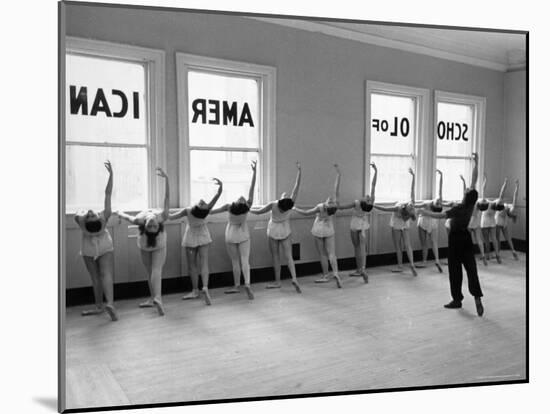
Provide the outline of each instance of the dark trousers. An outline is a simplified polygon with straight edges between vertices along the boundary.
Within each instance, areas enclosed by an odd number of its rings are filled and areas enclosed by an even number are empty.
[[[467,274],[469,291],[473,297],[483,297],[478,277],[476,261],[474,255],[474,247],[469,233],[466,229],[462,231],[451,231],[448,238],[448,259],[449,277],[451,293],[453,300],[461,302],[464,298],[462,292],[462,283],[463,279],[462,266],[464,266]]]

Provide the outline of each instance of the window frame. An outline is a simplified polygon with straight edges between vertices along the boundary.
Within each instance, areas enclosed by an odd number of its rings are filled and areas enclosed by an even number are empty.
[[[66,127],[63,128],[63,155],[67,145],[121,147],[147,147],[148,175],[147,179],[148,191],[147,207],[161,206],[163,198],[163,186],[158,185],[155,173],[155,167],[166,168],[165,131],[165,52],[161,50],[141,47],[131,45],[67,36],[65,40],[65,55],[70,54],[96,58],[100,58],[144,64],[146,70],[145,89],[148,97],[145,110],[146,116],[146,144],[120,144],[90,143],[67,140]],[[74,214],[74,211],[70,211],[65,214]],[[64,94],[67,87],[65,83]],[[66,82],[65,77],[62,82]]]
[[[454,104],[469,105],[474,108],[473,121],[474,140],[473,149],[479,156],[478,167],[478,180],[477,187],[480,188],[481,179],[484,174],[485,123],[486,121],[486,97],[456,93],[439,90],[435,90],[434,95],[433,138],[432,142],[433,148],[432,155],[433,153],[432,161],[434,174],[431,175],[431,181],[432,197],[436,192],[436,188],[435,171],[438,158],[453,159],[467,159],[467,157],[454,156],[437,156],[437,145],[438,139],[437,134],[438,112],[438,102]]]
[[[383,156],[391,154],[385,154],[371,153],[371,94],[378,94],[412,98],[416,99],[415,116],[415,131],[414,153],[410,155],[413,159],[413,163],[416,177],[415,199],[421,194],[425,194],[428,184],[426,177],[427,173],[426,161],[428,160],[427,153],[427,141],[431,103],[431,94],[429,89],[390,83],[367,80],[365,89],[366,93],[365,134],[365,152],[364,156],[365,160],[363,179],[364,177],[363,190],[365,194],[369,191],[370,183],[371,179],[370,174],[370,169],[371,155]],[[393,154],[396,156],[409,157],[409,155],[397,154]],[[391,201],[382,201],[382,204],[387,203],[391,203]]]
[[[276,71],[275,67],[222,59],[180,52],[176,52],[176,65],[179,150],[180,167],[179,178],[179,204],[184,207],[191,203],[190,197],[191,189],[190,154],[191,149],[202,149],[216,151],[258,152],[259,163],[258,182],[261,200],[257,204],[269,202],[276,197],[276,176],[275,172],[276,162]],[[254,148],[228,147],[215,147],[191,146],[189,142],[188,103],[188,71],[196,71],[231,76],[248,77],[257,78],[260,82],[261,123],[260,136],[258,151]]]

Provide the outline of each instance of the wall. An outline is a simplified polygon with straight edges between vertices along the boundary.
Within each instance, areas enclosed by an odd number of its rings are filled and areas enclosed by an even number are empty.
[[[363,188],[363,167],[365,115],[365,80],[372,80],[487,97],[486,135],[485,169],[489,176],[488,195],[498,192],[502,166],[501,153],[504,128],[504,73],[431,57],[284,27],[241,17],[75,5],[67,5],[67,35],[123,43],[164,50],[166,54],[166,110],[167,170],[173,188],[178,188],[178,153],[175,51],[273,66],[277,68],[277,167],[276,171],[277,193],[290,190],[295,175],[294,162],[300,159],[303,167],[303,185],[299,198],[300,204],[314,204],[329,196],[333,178],[332,164],[337,161],[343,168],[341,200],[357,199]],[[269,266],[270,262],[265,235],[265,218],[251,224],[253,250],[251,261],[253,267]],[[224,223],[211,223],[210,227],[214,241],[210,260],[212,272],[229,271],[230,267],[223,243]],[[297,219],[292,222],[294,242],[301,242],[302,262],[318,260],[310,233],[311,219]],[[88,285],[88,279],[78,254],[75,234],[67,237],[76,243],[68,243],[68,287]],[[391,239],[387,226],[388,216],[377,214],[373,220],[370,253],[391,252]],[[353,253],[348,233],[349,217],[337,217],[337,252],[340,257],[352,257]],[[175,225],[169,234],[174,255],[169,257],[164,277],[177,276],[182,262],[178,250],[180,235],[179,226]],[[127,237],[127,228],[115,222],[121,244]],[[133,239],[125,251],[135,250]],[[173,207],[179,206],[179,198],[173,197]],[[129,276],[135,280],[144,278],[142,274]],[[412,238],[418,248],[416,228]],[[118,259],[128,269],[124,256]],[[428,132],[432,137],[431,114]],[[117,275],[117,281],[127,279]]]
[[[506,193],[506,199],[511,200],[515,179],[519,179],[520,184],[517,201],[519,219],[516,223],[512,225],[512,236],[522,240],[526,240],[526,209],[527,205],[526,196],[526,128],[526,70],[522,70],[506,73],[504,79],[504,98],[505,126],[502,147],[502,177],[509,177],[510,184]]]

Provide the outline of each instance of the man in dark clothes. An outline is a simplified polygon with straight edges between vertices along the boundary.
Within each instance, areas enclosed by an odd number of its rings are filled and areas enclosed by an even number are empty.
[[[448,257],[449,277],[452,301],[444,306],[451,309],[461,308],[463,299],[462,290],[462,281],[463,279],[462,264],[466,270],[468,281],[468,287],[470,292],[475,299],[476,309],[479,316],[483,315],[484,309],[481,301],[482,293],[479,281],[476,262],[474,254],[474,247],[467,227],[478,198],[478,194],[475,189],[478,173],[478,155],[474,152],[473,157],[474,165],[472,175],[471,185],[466,191],[461,202],[445,212],[437,213],[427,210],[422,209],[419,213],[435,218],[451,218],[448,240]]]

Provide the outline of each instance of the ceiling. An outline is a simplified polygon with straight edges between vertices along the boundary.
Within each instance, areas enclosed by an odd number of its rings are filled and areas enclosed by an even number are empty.
[[[425,28],[364,23],[352,23],[270,18],[254,18],[267,22],[348,39],[356,41],[428,55],[500,71],[507,71],[525,68],[526,62],[526,38],[524,34],[518,33],[502,33],[483,31],[447,29],[439,28]]]

